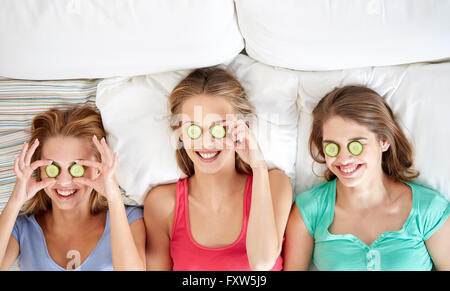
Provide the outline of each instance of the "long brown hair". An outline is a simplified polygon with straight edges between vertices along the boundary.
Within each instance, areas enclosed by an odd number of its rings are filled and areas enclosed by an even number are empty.
[[[29,144],[33,144],[37,138],[40,143],[32,157],[31,163],[41,158],[42,148],[48,138],[59,136],[83,138],[89,143],[90,147],[94,154],[97,161],[101,161],[101,156],[91,140],[92,136],[96,135],[99,140],[105,136],[105,132],[100,115],[97,110],[87,105],[80,107],[75,107],[63,110],[61,109],[51,109],[44,113],[35,116],[32,122],[31,136]],[[25,214],[32,214],[39,215],[51,209],[51,200],[42,188],[33,198],[26,203],[23,210]],[[90,199],[90,212],[94,215],[107,209],[107,203],[106,199],[93,190]],[[39,167],[34,173],[37,179],[42,179]]]
[[[248,97],[242,85],[230,73],[219,67],[208,67],[194,70],[175,87],[171,93],[169,99],[169,103],[171,115],[171,120],[174,120],[176,115],[180,114],[184,103],[188,98],[199,95],[207,95],[213,98],[226,98],[231,102],[237,113],[245,117],[253,114],[254,108],[248,99]],[[182,147],[176,149],[176,155],[177,163],[181,170],[188,176],[192,176],[195,172],[193,163],[187,154],[185,149]],[[251,167],[240,159],[236,152],[235,154],[235,167],[238,172],[248,174],[252,173]],[[171,124],[171,128],[175,130],[179,129],[181,125],[180,121]]]
[[[396,120],[392,111],[384,99],[374,91],[366,87],[354,86],[347,86],[335,89],[322,98],[313,111],[313,123],[311,133],[309,140],[309,150],[312,157],[316,162],[325,164],[325,157],[322,146],[323,136],[323,125],[328,118],[335,116],[339,116],[346,119],[352,120],[366,127],[377,136],[378,140],[383,139],[387,139],[390,143],[390,147],[382,155],[382,169],[388,175],[400,181],[410,181],[419,175],[419,172],[411,168],[413,164],[413,150],[408,140],[402,131]],[[328,182],[336,177],[328,168],[323,175]]]

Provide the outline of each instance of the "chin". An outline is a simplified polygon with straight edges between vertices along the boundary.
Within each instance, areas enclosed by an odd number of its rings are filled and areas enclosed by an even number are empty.
[[[199,163],[196,165],[197,170],[203,173],[208,174],[215,174],[220,171],[223,167],[224,166],[220,163],[216,163],[208,165],[204,165]]]
[[[363,179],[361,178],[354,178],[338,177],[340,183],[346,187],[352,188],[350,187],[355,187],[359,186],[362,182]]]

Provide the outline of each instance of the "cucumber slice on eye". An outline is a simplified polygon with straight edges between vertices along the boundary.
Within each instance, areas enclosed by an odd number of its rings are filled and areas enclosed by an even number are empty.
[[[78,178],[83,176],[85,172],[85,170],[83,166],[75,163],[70,167],[69,171],[72,176]]]
[[[211,129],[211,134],[214,138],[218,139],[222,139],[226,135],[226,131],[224,126],[217,124],[218,125],[214,125]]]
[[[193,124],[188,127],[187,132],[188,136],[192,139],[197,139],[201,136],[202,132],[202,128],[199,126],[195,124]]]
[[[336,157],[338,155],[339,151],[339,146],[335,143],[331,143],[333,142],[329,143],[325,146],[325,154],[330,157]]]
[[[363,149],[363,145],[358,141],[353,141],[348,144],[348,149],[351,154],[355,156],[359,156],[362,153]]]
[[[49,164],[51,165],[47,165],[45,169],[46,175],[51,178],[54,178],[58,176],[60,171],[58,166],[57,166],[53,164]]]

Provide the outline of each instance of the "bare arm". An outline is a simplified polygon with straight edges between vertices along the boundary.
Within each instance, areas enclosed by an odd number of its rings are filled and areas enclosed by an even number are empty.
[[[254,168],[253,173],[252,198],[247,233],[247,252],[250,265],[253,270],[271,270],[281,252],[283,244],[283,239],[291,205],[292,205],[292,188],[288,177],[281,170],[273,170],[269,172],[264,168]]]
[[[142,226],[142,220],[138,220],[129,225],[126,213],[126,211],[119,192],[118,199],[114,200],[112,199],[108,202],[110,214],[111,236],[111,244],[113,264],[114,270],[145,270],[145,259],[143,245],[145,248],[145,230]]]
[[[146,245],[146,232],[145,227],[144,220],[145,219],[141,218],[136,220],[129,225],[131,230],[131,231],[137,250],[142,261],[145,269],[146,261],[145,251]]]
[[[314,240],[306,227],[297,205],[294,203],[291,212],[286,230],[286,239],[284,247],[284,271],[295,270],[308,270],[314,247]]]
[[[19,244],[12,234],[11,235],[18,214],[21,207],[20,203],[18,203],[12,199],[10,199],[7,204],[0,216],[0,270],[8,270],[17,258],[19,254]]]
[[[170,249],[171,227],[173,221],[176,195],[176,184],[172,184],[170,185],[164,185],[156,187],[149,192],[144,203],[144,220],[147,233],[147,245],[146,249],[147,265],[147,270],[172,270],[172,260],[170,256]]]
[[[33,171],[42,166],[48,165],[52,162],[48,160],[39,160],[31,163],[32,156],[39,145],[39,141],[37,139],[30,148],[28,143],[24,144],[21,152],[14,162],[14,169],[16,176],[16,184],[9,200],[6,206],[0,216],[0,269],[7,270],[17,258],[20,250],[18,241],[11,234],[16,220],[20,210],[27,200],[31,199],[37,192],[46,187],[52,185],[56,180],[52,178],[47,178],[37,182],[32,176]]]
[[[92,140],[101,155],[101,163],[89,160],[78,160],[77,164],[89,166],[97,169],[99,174],[93,181],[86,177],[76,178],[76,182],[92,187],[101,195],[107,198],[110,215],[111,243],[113,266],[114,270],[145,270],[145,258],[143,254],[138,248],[142,248],[142,241],[145,237],[144,229],[135,224],[134,233],[130,227],[118,185],[114,176],[117,165],[117,152],[113,155],[109,149],[104,138],[99,142],[95,135]]]
[[[256,138],[243,120],[227,122],[229,133],[226,141],[228,146],[233,146],[241,159],[252,167],[253,177],[251,207],[247,230],[246,246],[248,258],[250,266],[253,270],[270,270],[275,263],[282,249],[284,233],[292,201],[292,188],[288,178],[281,170],[274,170],[269,172]]]
[[[425,242],[426,246],[435,265],[437,270],[441,270],[450,271],[450,244],[449,240],[450,236],[450,219],[447,218],[446,222]]]

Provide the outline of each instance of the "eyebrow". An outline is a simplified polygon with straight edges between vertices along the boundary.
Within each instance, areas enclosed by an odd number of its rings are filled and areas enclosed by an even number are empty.
[[[363,137],[356,137],[349,139],[349,142],[353,141],[362,140],[368,140],[367,138]],[[323,143],[338,143],[332,140],[323,140]]]

